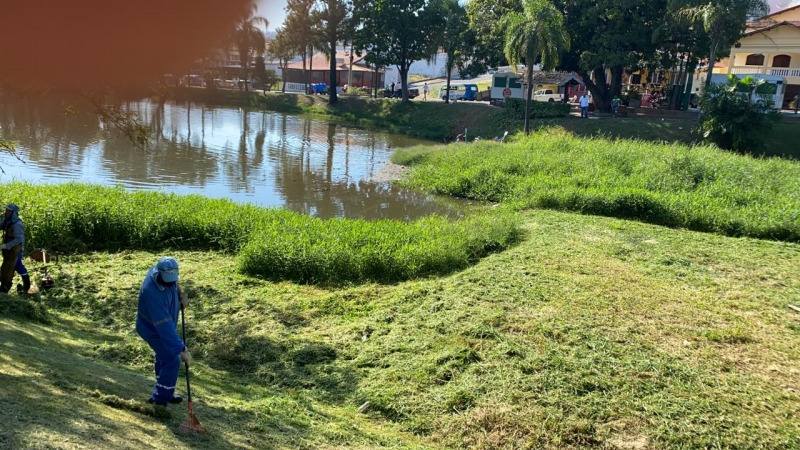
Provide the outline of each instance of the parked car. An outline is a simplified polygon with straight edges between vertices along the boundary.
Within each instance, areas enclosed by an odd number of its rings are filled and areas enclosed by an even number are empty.
[[[533,96],[533,100],[537,101],[558,102],[563,101],[564,94],[559,93],[555,92],[551,89],[542,89],[534,92]]]
[[[309,85],[309,89],[311,94],[326,94],[328,91],[328,87],[326,83],[314,83]]]
[[[402,98],[402,88],[398,88],[393,92],[388,88],[383,90],[383,94],[382,94],[384,98]],[[419,88],[410,88],[406,91],[408,91],[408,98],[411,99],[416,98],[419,94]]]

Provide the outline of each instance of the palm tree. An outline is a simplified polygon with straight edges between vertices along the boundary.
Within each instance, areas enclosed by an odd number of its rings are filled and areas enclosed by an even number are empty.
[[[337,93],[336,89],[339,83],[337,78],[336,47],[338,42],[344,38],[348,37],[349,32],[350,4],[345,0],[321,0],[321,9],[317,9],[312,15],[312,22],[315,24],[317,39],[321,45],[322,52],[328,57],[329,61],[330,78],[329,95],[329,104],[333,105],[337,103]]]
[[[684,1],[689,4],[681,10],[683,14],[696,21],[700,22],[708,35],[710,42],[708,69],[705,87],[709,87],[712,79],[713,67],[716,62],[718,50],[728,48],[738,40],[745,29],[748,18],[749,19],[765,16],[769,11],[769,6],[765,0],[724,0],[702,1],[698,6],[697,1]]]
[[[246,16],[242,18],[235,28],[232,35],[232,39],[236,46],[239,54],[239,59],[242,72],[242,78],[245,83],[245,90],[247,90],[248,73],[250,57],[253,51],[258,55],[263,55],[266,49],[266,38],[262,29],[258,26],[262,24],[265,30],[269,24],[266,18],[259,16],[255,16],[256,5],[253,1]]]
[[[570,49],[570,38],[565,28],[563,15],[548,0],[523,0],[523,13],[512,13],[504,17],[503,24],[506,28],[504,51],[506,58],[511,66],[515,68],[523,59],[526,65],[527,74],[526,78],[527,84],[524,130],[526,134],[530,134],[530,110],[532,95],[533,67],[538,58],[541,65],[542,70],[554,70],[560,62],[561,54]]]

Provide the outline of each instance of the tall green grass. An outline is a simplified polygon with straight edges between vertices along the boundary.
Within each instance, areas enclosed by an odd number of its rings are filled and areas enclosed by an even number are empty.
[[[288,279],[300,282],[334,282],[339,280],[395,282],[419,276],[438,274],[464,269],[489,253],[507,248],[518,239],[517,221],[507,213],[472,217],[453,223],[442,217],[424,218],[409,224],[393,221],[366,222],[358,220],[321,220],[298,216],[278,227],[265,227],[259,230],[240,253],[239,269],[246,274],[264,276],[271,279]]]
[[[562,132],[540,132],[508,144],[483,143],[422,149],[418,147],[399,151],[393,157],[394,162],[414,166],[408,184],[434,193],[509,204],[517,208],[547,208],[576,211],[583,213],[635,219],[657,224],[732,235],[800,242],[800,163],[776,159],[760,159],[728,153],[711,147],[659,144],[640,141],[577,138]]]
[[[370,280],[392,282],[422,276],[447,273],[464,268],[491,252],[501,250],[516,242],[519,222],[509,214],[480,215],[453,222],[437,216],[408,223],[385,220],[376,222],[340,219],[322,220],[278,209],[268,209],[198,196],[181,196],[156,192],[128,192],[124,189],[80,184],[42,185],[13,183],[2,186],[6,201],[16,202],[27,225],[27,249],[39,247],[63,251],[139,249],[150,250],[173,249],[218,250],[239,254],[239,269],[250,275],[309,283],[365,281]]]

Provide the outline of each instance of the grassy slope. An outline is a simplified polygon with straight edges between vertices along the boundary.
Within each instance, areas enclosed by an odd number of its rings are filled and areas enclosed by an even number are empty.
[[[189,317],[190,343],[198,360],[193,372],[200,420],[212,433],[206,441],[176,436],[171,430],[183,420],[183,409],[171,407],[173,418],[160,421],[142,413],[151,385],[148,351],[131,332],[139,280],[156,255],[141,253],[97,254],[72,257],[57,273],[57,287],[44,295],[53,322],[48,326],[4,314],[0,320],[0,375],[5,387],[0,393],[0,445],[30,445],[46,447],[255,447],[266,448],[385,447],[484,448],[540,446],[554,448],[672,448],[685,447],[786,448],[800,446],[800,426],[793,418],[800,406],[796,371],[800,358],[800,327],[797,314],[785,307],[800,295],[800,245],[723,237],[606,218],[540,211],[526,213],[527,239],[518,246],[453,276],[391,285],[366,285],[334,290],[262,281],[236,275],[232,257],[211,253],[176,253],[184,265],[185,286],[196,300]],[[354,411],[365,400],[372,403],[364,415]]]
[[[800,242],[800,223],[797,212],[800,208],[800,166],[797,162],[780,159],[756,159],[719,150],[715,147],[654,144],[642,141],[577,138],[565,133],[539,132],[510,143],[485,142],[469,145],[421,146],[399,150],[392,156],[392,162],[413,165],[407,185],[437,194],[509,204],[519,208],[549,208],[640,220],[663,225],[724,234]]]

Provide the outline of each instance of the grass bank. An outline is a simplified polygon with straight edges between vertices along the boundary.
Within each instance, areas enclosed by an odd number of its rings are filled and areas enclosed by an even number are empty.
[[[439,141],[450,142],[467,128],[469,138],[480,136],[488,140],[507,131],[513,135],[523,130],[523,116],[520,112],[521,106],[505,111],[481,102],[462,102],[446,105],[439,101],[416,101],[405,103],[391,99],[371,99],[360,96],[340,96],[338,106],[332,107],[327,104],[328,96],[252,92],[248,93],[228,90],[182,89],[171,94],[175,99],[199,101],[214,104],[259,108],[294,114],[310,114],[356,126],[379,129]],[[564,115],[569,112],[561,105],[534,101],[532,128],[542,131],[564,130],[576,136],[587,137],[604,137],[614,139],[634,139],[655,142],[694,144],[701,142],[701,137],[695,132],[696,120],[649,118],[612,118],[605,115],[586,120]],[[763,148],[753,150],[752,154],[800,159],[800,148],[795,144],[800,137],[800,121],[786,121],[776,125],[774,131],[765,141]]]
[[[42,185],[12,183],[1,186],[6,196],[17,200],[27,225],[27,248],[41,247],[71,253],[95,250],[147,249],[211,249],[237,254],[240,270],[254,276],[307,283],[360,282],[365,281],[394,282],[420,276],[439,275],[462,269],[491,253],[512,246],[519,239],[518,220],[511,214],[477,214],[455,221],[440,217],[431,217],[409,223],[387,220],[373,222],[349,219],[322,220],[278,209],[268,209],[198,196],[180,196],[154,192],[128,192],[123,189],[80,184]]]
[[[657,224],[736,236],[745,236],[799,242],[800,236],[800,166],[797,162],[775,159],[757,159],[725,152],[711,147],[657,144],[640,141],[574,137],[567,133],[539,132],[528,138],[521,138],[507,144],[488,142],[467,145],[431,146],[397,150],[393,157],[393,162],[410,165],[413,169],[407,184],[434,193],[508,204],[518,209],[537,208],[562,209],[584,213],[635,219]]]
[[[201,439],[182,437],[172,431],[185,417],[185,408],[169,406],[169,417],[154,417],[144,401],[152,389],[151,359],[145,344],[133,334],[137,292],[144,273],[160,254],[134,251],[72,255],[55,270],[56,287],[43,295],[51,324],[11,314],[6,307],[15,297],[0,296],[0,375],[4,388],[0,392],[0,446],[123,448],[590,448],[798,448],[800,427],[794,417],[800,406],[796,369],[800,362],[800,328],[797,314],[785,306],[800,295],[800,248],[796,244],[725,237],[614,219],[541,210],[524,213],[525,241],[452,276],[386,285],[371,284],[339,288],[277,283],[238,274],[236,259],[228,253],[175,251],[182,265],[182,284],[194,300],[188,312],[189,342],[197,361],[192,369],[196,411],[209,436]]]

